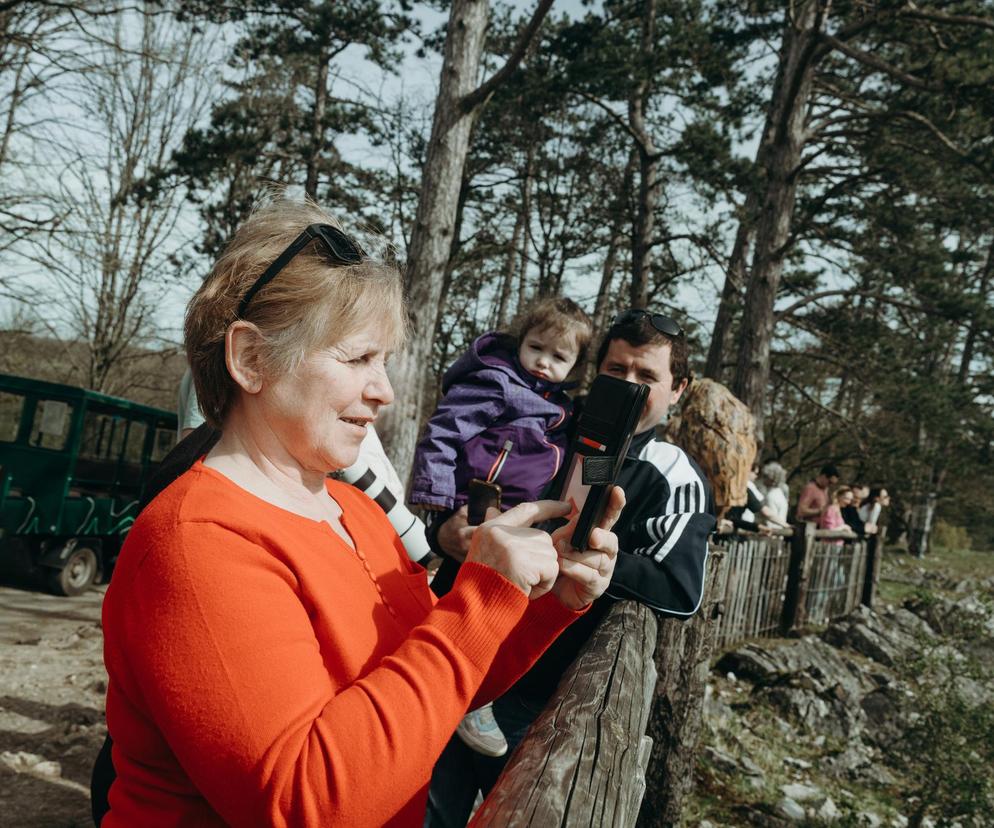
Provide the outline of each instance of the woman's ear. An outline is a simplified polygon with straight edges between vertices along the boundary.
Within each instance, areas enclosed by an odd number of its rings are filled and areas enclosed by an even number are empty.
[[[238,320],[229,326],[225,335],[225,358],[228,371],[233,380],[247,393],[256,394],[262,389],[262,375],[258,365],[258,343],[260,334],[256,326],[243,320]]]

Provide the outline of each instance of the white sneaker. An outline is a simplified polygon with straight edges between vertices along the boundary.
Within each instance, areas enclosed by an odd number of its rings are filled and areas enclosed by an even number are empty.
[[[493,714],[491,704],[487,704],[482,707],[468,712],[458,726],[456,732],[460,739],[475,751],[484,755],[495,757],[503,756],[508,751],[508,744]]]

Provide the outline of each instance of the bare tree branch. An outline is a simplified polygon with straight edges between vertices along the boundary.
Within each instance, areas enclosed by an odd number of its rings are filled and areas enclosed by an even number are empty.
[[[459,105],[464,113],[469,113],[485,102],[502,83],[518,68],[543,21],[555,0],[539,0],[533,14],[503,66],[493,75],[478,87],[460,100]]]

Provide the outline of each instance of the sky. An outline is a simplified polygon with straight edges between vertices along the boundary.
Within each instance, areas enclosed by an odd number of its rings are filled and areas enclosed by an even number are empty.
[[[406,47],[403,63],[396,74],[385,73],[355,55],[343,55],[340,90],[361,89],[376,93],[388,100],[403,94],[409,101],[421,101],[429,118],[437,87],[441,61],[439,56],[432,54],[422,58],[415,54],[416,43]],[[155,312],[155,325],[162,341],[180,340],[183,312],[187,301],[204,273],[194,273],[186,281],[175,284],[159,299]],[[697,321],[705,332],[710,330],[716,308],[715,297],[723,276],[716,269],[693,284],[684,285],[676,301],[685,308],[688,317]],[[59,104],[60,110],[52,113],[65,123],[67,142],[77,144],[81,153],[101,163],[107,140],[89,129],[76,101],[69,95]],[[170,236],[170,244],[178,251],[189,250],[199,238],[201,226],[194,205],[186,204],[179,213]],[[599,277],[594,262],[575,262],[571,279],[573,293],[591,309]],[[373,166],[385,164],[383,150],[372,146],[360,138],[343,136],[338,143],[347,156]],[[226,71],[224,62],[230,47],[230,35],[222,30],[214,37],[211,56],[217,65],[217,77]],[[446,15],[418,6],[423,31],[431,31],[444,22]],[[580,0],[558,0],[551,14],[581,14],[585,10]],[[37,261],[13,266],[13,272],[29,272],[32,278],[40,278]],[[526,16],[533,7],[533,3],[516,0],[513,4]],[[583,270],[593,271],[589,276],[580,275]],[[73,185],[60,180],[61,187]],[[210,264],[203,262],[203,270]]]

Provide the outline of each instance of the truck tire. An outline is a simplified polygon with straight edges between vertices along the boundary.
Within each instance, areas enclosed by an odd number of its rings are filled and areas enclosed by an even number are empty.
[[[48,586],[55,595],[77,596],[89,589],[96,581],[99,569],[98,558],[93,549],[85,546],[78,546],[71,552],[61,569],[52,570],[48,576]]]

